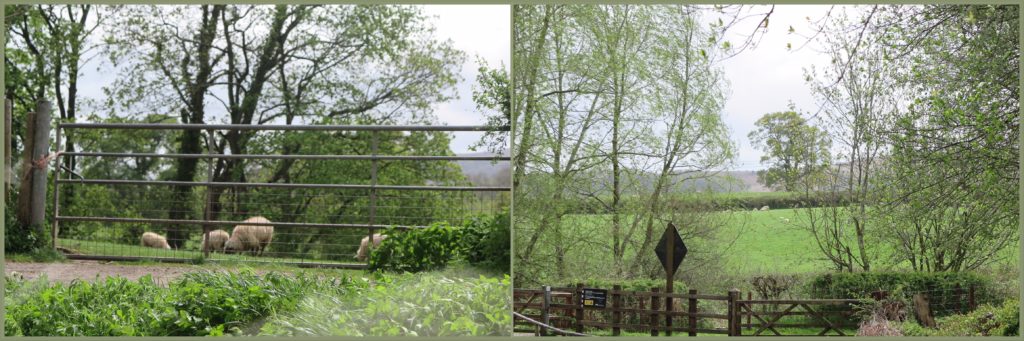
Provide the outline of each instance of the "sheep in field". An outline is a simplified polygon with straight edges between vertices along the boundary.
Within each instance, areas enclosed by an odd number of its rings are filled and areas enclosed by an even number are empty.
[[[171,249],[166,239],[162,236],[152,232],[146,232],[142,234],[142,246],[149,247],[167,249]]]
[[[225,243],[224,248],[225,252],[231,253],[248,251],[255,255],[262,254],[265,249],[271,242],[273,235],[273,226],[267,225],[244,225],[244,223],[272,223],[267,219],[261,216],[257,216],[245,220],[242,225],[235,226],[229,238]]]
[[[363,237],[356,255],[356,259],[360,261],[365,261],[368,256],[368,249],[369,237]],[[386,237],[388,236],[379,234],[373,234],[373,247],[377,248]]]
[[[202,249],[205,251],[223,251],[226,242],[230,237],[228,232],[220,229],[209,231],[209,244],[205,234],[203,235],[202,244]]]

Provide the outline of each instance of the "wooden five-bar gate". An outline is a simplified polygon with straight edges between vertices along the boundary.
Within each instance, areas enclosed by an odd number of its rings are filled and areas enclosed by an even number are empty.
[[[754,300],[748,292],[746,300],[741,299],[741,293],[734,289],[723,295],[705,295],[692,289],[685,293],[665,293],[659,288],[653,288],[649,291],[628,291],[617,285],[608,291],[604,307],[583,304],[583,285],[579,284],[575,287],[545,287],[541,289],[514,289],[514,311],[524,318],[515,317],[515,332],[541,335],[560,334],[549,329],[571,330],[577,333],[607,331],[616,336],[624,332],[671,336],[673,332],[684,332],[691,336],[701,334],[721,334],[733,336],[785,335],[790,328],[821,329],[816,335],[848,335],[844,329],[857,328],[852,320],[853,306],[862,301],[850,299]],[[782,320],[788,316],[798,316],[799,323]]]

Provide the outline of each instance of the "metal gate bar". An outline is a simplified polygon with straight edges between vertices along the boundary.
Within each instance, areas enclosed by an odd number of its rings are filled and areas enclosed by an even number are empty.
[[[59,222],[106,222],[116,224],[177,224],[202,226],[204,235],[209,232],[210,226],[223,225],[239,225],[238,221],[214,220],[209,215],[200,220],[112,217],[68,216],[61,215],[59,195],[61,184],[102,185],[127,185],[146,186],[150,185],[219,188],[227,187],[346,190],[369,190],[369,224],[347,223],[305,223],[301,222],[251,223],[246,225],[270,225],[284,228],[297,227],[340,229],[366,229],[370,237],[376,229],[390,228],[411,229],[426,227],[421,225],[402,225],[376,224],[376,208],[381,207],[396,209],[406,208],[400,204],[386,204],[381,206],[376,202],[378,197],[402,200],[401,196],[381,196],[377,191],[400,191],[483,192],[511,192],[511,187],[479,186],[378,185],[376,172],[378,161],[511,161],[509,156],[388,155],[377,155],[376,147],[380,131],[406,131],[415,132],[442,131],[452,132],[463,131],[510,131],[509,127],[471,126],[434,126],[412,125],[379,126],[371,125],[255,125],[233,124],[147,124],[125,123],[60,123],[57,129],[57,155],[54,159],[54,220],[53,231],[54,247],[58,246]],[[214,130],[280,131],[371,131],[372,155],[304,155],[258,154],[214,154],[211,149],[205,154],[99,152],[60,152],[60,135],[63,129],[191,130],[205,130],[211,134]],[[355,160],[372,161],[370,184],[307,184],[220,182],[207,181],[201,182],[134,180],[67,178],[60,178],[60,169],[69,172],[74,170],[60,168],[63,157],[83,157],[138,158],[205,159],[213,160],[220,159],[317,160]],[[190,258],[144,256],[96,255],[77,254],[67,256],[73,259],[120,260],[139,260],[143,259],[174,262],[190,262]],[[287,264],[309,267],[365,268],[367,264],[307,262],[304,255],[299,262],[255,260],[244,260],[250,262]],[[204,251],[202,257],[213,261],[209,252]],[[221,214],[236,215],[240,213],[221,210]],[[258,193],[262,197],[279,195],[272,193]],[[273,254],[299,254],[274,250]],[[366,198],[366,196],[341,196],[345,198]],[[206,205],[212,204],[207,190]],[[428,216],[410,217],[422,220]],[[487,197],[475,196],[476,200],[482,200]],[[392,218],[400,218],[400,214],[388,216]],[[181,250],[186,254],[193,251]],[[361,206],[340,206],[357,208]],[[327,245],[346,245],[342,244],[322,244]],[[328,195],[332,199],[336,194]],[[323,254],[321,249],[316,253]]]

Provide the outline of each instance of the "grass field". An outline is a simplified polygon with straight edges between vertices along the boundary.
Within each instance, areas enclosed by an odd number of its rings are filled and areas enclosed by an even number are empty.
[[[721,271],[740,277],[764,273],[795,274],[826,272],[831,268],[830,262],[824,258],[811,233],[800,227],[800,222],[805,219],[804,209],[775,209],[764,211],[727,211],[717,212],[724,223],[718,232],[719,240],[713,244],[703,245],[694,241],[686,241],[691,255],[700,253],[712,248],[725,253]],[[587,236],[586,247],[570,246],[565,256],[574,277],[582,279],[589,278],[607,278],[612,259],[609,251],[611,222],[611,215],[592,214],[588,215],[567,215],[562,223],[562,229],[575,243],[582,236]],[[869,251],[881,256],[875,265],[879,270],[904,268],[899,264],[883,261],[890,251],[883,248],[882,243],[872,242]],[[1018,257],[1017,243],[1006,249],[1005,259],[1013,263]],[[634,255],[628,250],[625,258],[629,259]],[[684,261],[682,269],[689,265]]]

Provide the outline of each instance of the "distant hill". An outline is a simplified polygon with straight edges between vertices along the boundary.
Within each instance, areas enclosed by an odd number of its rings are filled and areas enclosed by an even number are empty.
[[[500,161],[496,162],[488,161],[456,161],[461,168],[463,173],[474,186],[511,186],[511,165],[510,161]],[[472,153],[458,154],[458,156],[495,156],[496,154],[488,152]]]

